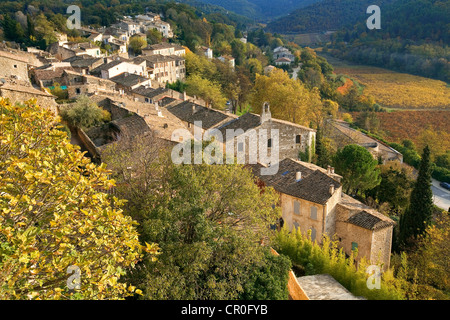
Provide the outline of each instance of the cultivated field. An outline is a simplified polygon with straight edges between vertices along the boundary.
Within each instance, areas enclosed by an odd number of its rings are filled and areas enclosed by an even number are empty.
[[[374,96],[377,103],[386,108],[419,110],[420,109],[450,109],[450,88],[445,82],[408,74],[391,71],[386,69],[368,66],[362,66],[342,61],[320,53],[334,66],[335,74],[346,74],[360,83],[365,86],[364,93]]]
[[[380,128],[385,134],[386,140],[393,142],[400,142],[405,139],[409,139],[418,144],[418,139],[423,130],[429,128],[437,132],[445,132],[450,133],[450,111],[436,111],[404,111],[382,112],[375,113],[380,121]],[[358,114],[358,113],[352,113],[353,118],[356,119]]]

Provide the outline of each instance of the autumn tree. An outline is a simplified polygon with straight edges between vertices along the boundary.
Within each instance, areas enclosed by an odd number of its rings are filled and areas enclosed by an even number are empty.
[[[223,94],[221,90],[220,84],[201,77],[202,76],[196,75],[192,75],[187,78],[186,83],[187,86],[186,91],[191,96],[195,95],[203,99],[207,104],[212,106],[217,109],[223,109],[226,103],[226,99]]]
[[[51,112],[36,106],[33,101],[20,105],[12,105],[6,100],[0,98],[0,299],[116,299],[125,297],[133,292],[134,288],[121,281],[128,268],[132,268],[143,256],[144,250],[154,259],[158,247],[149,244],[144,248],[139,244],[136,222],[122,212],[123,201],[104,193],[115,184],[110,180],[105,165],[96,166],[68,141],[66,133],[58,129],[58,120]],[[72,283],[68,279],[73,269],[78,270],[80,282]]]
[[[355,144],[350,144],[341,149],[339,149],[333,158],[333,163],[337,173],[343,176],[343,187],[347,193],[357,194],[359,191],[364,192],[365,190],[373,188],[381,182],[380,171],[377,167],[377,160],[374,159],[370,152],[363,147]]]
[[[253,97],[251,101],[253,109],[256,113],[260,112],[264,102],[269,102],[272,115],[275,118],[282,119],[305,125],[309,125],[310,121],[314,119],[312,110],[321,109],[322,105],[318,92],[314,90],[312,91],[308,90],[300,81],[291,79],[288,73],[280,69],[274,69],[269,76],[256,74],[256,78],[253,90]]]

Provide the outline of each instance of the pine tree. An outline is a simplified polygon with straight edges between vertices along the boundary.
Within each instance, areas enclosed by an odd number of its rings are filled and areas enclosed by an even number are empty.
[[[432,215],[433,203],[433,196],[431,188],[431,173],[430,150],[427,144],[423,151],[422,160],[421,160],[417,179],[413,190],[410,197],[410,203],[407,209],[401,217],[399,226],[400,228],[399,240],[404,246],[412,238],[416,239],[419,235],[423,234],[427,226],[430,224]]]

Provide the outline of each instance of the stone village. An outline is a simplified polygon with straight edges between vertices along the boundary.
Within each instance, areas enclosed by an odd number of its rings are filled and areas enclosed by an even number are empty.
[[[296,124],[273,118],[268,104],[264,106],[261,114],[248,113],[238,116],[226,111],[212,109],[203,100],[166,88],[165,84],[186,78],[185,48],[176,44],[164,43],[150,45],[142,50],[142,55],[129,57],[126,47],[131,37],[140,36],[150,28],[155,28],[169,39],[173,34],[169,25],[156,14],[147,13],[132,19],[126,18],[111,27],[97,30],[83,27],[82,32],[91,42],[71,43],[64,34],[45,51],[31,48],[26,52],[2,46],[0,52],[0,96],[9,98],[12,102],[34,98],[38,103],[58,114],[60,107],[47,89],[57,83],[68,92],[69,100],[85,94],[112,115],[108,127],[95,127],[85,131],[77,127],[72,135],[72,142],[80,145],[94,161],[101,161],[104,148],[111,144],[124,144],[150,133],[174,146],[174,150],[180,151],[187,140],[201,141],[204,135],[213,134],[223,151],[229,151],[250,169],[261,184],[273,187],[280,194],[281,220],[291,232],[299,227],[302,232],[310,232],[312,240],[320,242],[323,235],[336,236],[343,250],[349,255],[356,247],[359,253],[357,259],[364,257],[374,264],[380,264],[385,268],[389,267],[394,221],[343,192],[341,178],[332,167],[324,169],[311,163],[299,160],[299,153],[313,148],[316,130]],[[355,143],[363,146],[371,152],[375,158],[381,157],[383,161],[393,160],[402,162],[402,155],[394,149],[351,128],[343,122],[335,121],[330,124],[336,141],[340,146]],[[277,64],[290,61],[292,54],[282,48],[276,48]],[[93,41],[107,43],[116,49],[115,54],[105,55]],[[268,152],[267,157],[257,157],[256,147],[251,137],[257,137],[259,148]],[[229,57],[220,57],[234,66],[234,61]],[[210,48],[204,48],[205,55],[210,55]],[[262,174],[266,170],[271,174]]]

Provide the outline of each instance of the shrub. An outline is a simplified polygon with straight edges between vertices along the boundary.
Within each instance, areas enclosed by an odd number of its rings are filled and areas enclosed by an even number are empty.
[[[370,290],[367,286],[367,280],[369,275],[365,272],[368,265],[367,261],[363,257],[357,268],[353,262],[354,258],[353,253],[348,259],[342,249],[338,249],[338,241],[331,241],[328,237],[324,236],[322,245],[317,244],[317,242],[311,240],[310,235],[302,235],[299,229],[295,232],[289,233],[287,229],[283,228],[275,238],[274,248],[281,254],[288,256],[294,265],[302,266],[305,270],[307,275],[328,273],[353,294],[357,296],[362,296],[371,300],[400,300],[405,298],[402,288],[402,282],[394,277],[393,270],[389,269],[382,274],[381,283],[381,288]]]

